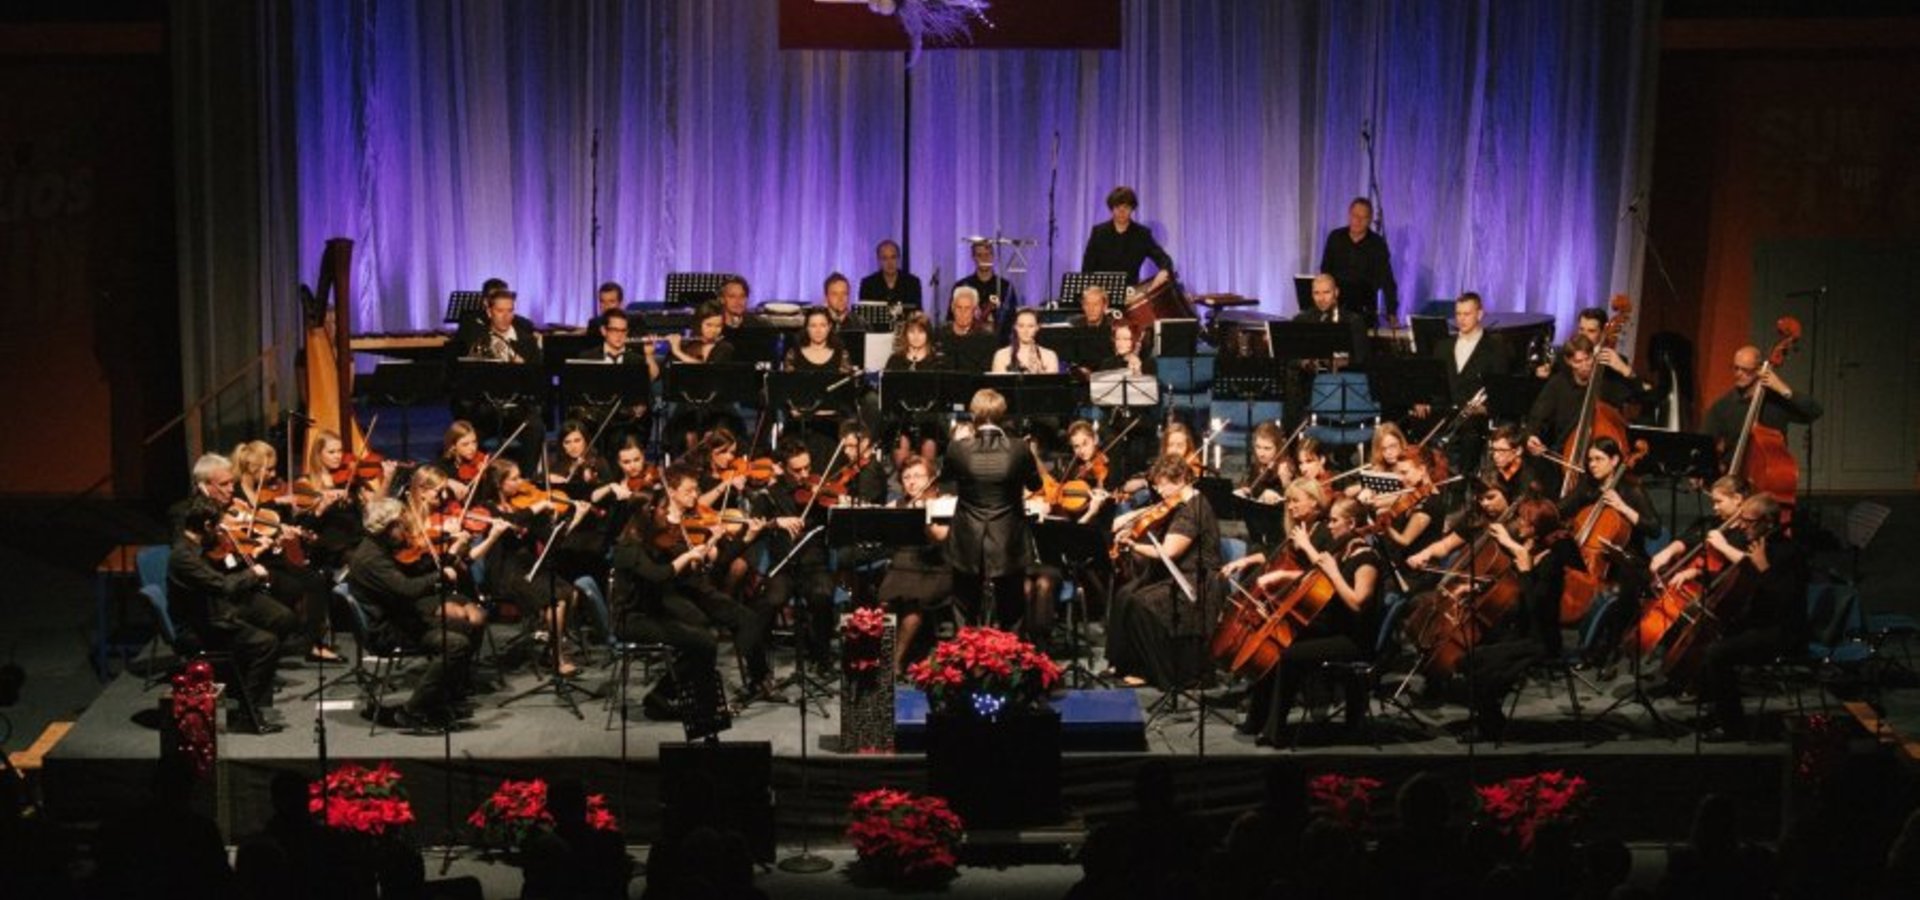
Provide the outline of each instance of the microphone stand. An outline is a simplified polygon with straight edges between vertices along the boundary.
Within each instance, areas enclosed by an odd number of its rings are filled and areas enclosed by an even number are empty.
[[[808,693],[809,680],[805,671],[807,662],[806,637],[795,640],[797,681],[799,686],[801,805],[803,809],[811,805],[808,723],[808,710],[811,700]],[[811,852],[810,837],[803,818],[801,825],[801,848],[798,854],[779,861],[777,867],[783,871],[798,874],[815,874],[830,871],[834,867],[831,861]],[[796,542],[788,554],[769,574],[769,580],[784,568],[808,542],[825,530],[825,526],[816,526]],[[800,622],[806,622],[806,610],[802,608]],[[827,715],[822,702],[821,715],[824,719]],[[796,593],[800,599],[804,608],[805,597]]]
[[[1047,273],[1046,280],[1042,287],[1043,290],[1052,290],[1055,258],[1055,244],[1057,233],[1056,196],[1059,150],[1059,132],[1056,128],[1053,134],[1048,193],[1047,199],[1048,209],[1047,236]]]
[[[590,260],[591,269],[590,278],[597,281],[599,277],[598,250],[598,238],[601,228],[598,212],[598,156],[600,140],[600,129],[597,124],[593,130],[590,154]]]

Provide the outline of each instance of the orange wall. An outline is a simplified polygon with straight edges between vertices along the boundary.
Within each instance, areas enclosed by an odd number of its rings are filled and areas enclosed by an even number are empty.
[[[1772,239],[1920,235],[1920,19],[1871,28],[1859,22],[1833,23],[1783,20],[1763,23],[1668,23],[1661,63],[1650,231],[1679,291],[1673,298],[1649,262],[1644,287],[1650,299],[1641,335],[1666,328],[1695,337],[1699,409],[1730,387],[1732,351],[1753,339],[1750,321],[1754,245]]]

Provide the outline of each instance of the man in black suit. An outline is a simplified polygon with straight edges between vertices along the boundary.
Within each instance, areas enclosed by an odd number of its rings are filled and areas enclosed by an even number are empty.
[[[1481,296],[1474,292],[1465,292],[1455,302],[1456,333],[1438,341],[1433,349],[1434,357],[1442,362],[1447,374],[1450,398],[1455,407],[1463,406],[1484,387],[1488,376],[1507,374],[1513,367],[1512,351],[1500,337],[1485,331],[1482,325],[1484,306]],[[1470,472],[1478,470],[1484,445],[1483,428],[1464,426],[1457,429],[1449,454],[1455,471]],[[1427,404],[1417,404],[1412,411],[1416,419],[1430,418],[1432,411]]]
[[[575,357],[580,360],[631,366],[645,366],[647,378],[633,380],[630,394],[623,395],[624,409],[615,415],[602,441],[602,448],[618,448],[628,434],[645,435],[646,431],[640,424],[648,410],[652,394],[651,384],[659,377],[659,365],[646,345],[636,347],[629,344],[632,318],[623,310],[615,308],[603,311],[599,329],[604,341]],[[570,415],[581,421],[597,423],[609,413],[612,397],[576,397]],[[603,453],[609,459],[615,453]]]
[[[1397,317],[1397,286],[1392,272],[1390,251],[1384,236],[1372,230],[1373,206],[1369,199],[1360,196],[1349,204],[1347,226],[1330,231],[1323,249],[1319,270],[1332,274],[1338,283],[1346,307],[1372,322],[1376,315],[1376,295],[1382,298],[1382,310],[1389,321]]]
[[[221,539],[219,526],[225,506],[208,496],[194,496],[183,510],[181,527],[170,552],[167,570],[167,595],[181,639],[211,650],[229,652],[235,669],[240,708],[229,720],[237,730],[264,735],[285,729],[284,721],[271,709],[274,668],[281,642],[271,624],[256,625],[254,611],[279,607],[266,592],[267,572],[261,565],[215,550]],[[282,632],[290,632],[295,624],[291,613],[278,608]]]
[[[864,277],[859,286],[858,300],[887,302],[910,310],[922,309],[922,288],[920,279],[909,273],[902,272],[900,268],[901,251],[899,245],[890,238],[879,243],[876,249],[879,270]]]
[[[1008,629],[1015,627],[1024,609],[1024,577],[1031,561],[1024,506],[1025,492],[1040,487],[1040,477],[1031,453],[1001,428],[1008,409],[1003,396],[990,388],[976,392],[969,405],[974,434],[954,440],[946,451],[943,473],[957,485],[957,505],[947,544],[947,559],[954,572],[955,602],[971,623],[985,622],[982,597],[987,582],[992,582],[996,613],[993,624]]]
[[[462,323],[449,349],[450,360],[479,359],[503,363],[541,366],[542,351],[531,321],[515,313],[517,294],[509,289],[499,288],[485,296],[485,317]],[[455,398],[452,415],[471,421],[485,434],[502,438],[525,422],[527,428],[514,447],[521,463],[530,468],[537,462],[545,431],[539,399],[522,397],[516,403],[504,405]]]

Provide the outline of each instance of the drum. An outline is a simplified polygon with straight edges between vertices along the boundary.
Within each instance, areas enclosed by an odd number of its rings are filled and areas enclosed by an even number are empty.
[[[1166,319],[1198,320],[1197,314],[1175,280],[1170,279],[1157,288],[1143,292],[1129,287],[1122,317],[1132,326],[1137,336],[1152,334],[1154,322]]]

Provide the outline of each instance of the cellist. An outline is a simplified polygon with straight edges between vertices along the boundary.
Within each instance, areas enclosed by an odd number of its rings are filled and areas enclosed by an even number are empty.
[[[1597,437],[1588,449],[1584,474],[1558,506],[1562,518],[1578,538],[1600,506],[1611,510],[1631,524],[1630,539],[1619,543],[1616,559],[1611,548],[1596,548],[1615,560],[1607,570],[1618,588],[1620,600],[1612,606],[1604,621],[1597,623],[1595,646],[1602,653],[1611,654],[1627,624],[1633,620],[1648,586],[1646,542],[1660,536],[1662,525],[1654,505],[1636,478],[1621,469],[1628,465],[1621,447],[1612,437]],[[1583,547],[1583,554],[1591,562],[1596,556],[1594,547]]]
[[[1266,551],[1257,551],[1223,566],[1220,574],[1230,577],[1244,569],[1261,567],[1256,586],[1270,596],[1282,595],[1290,584],[1304,574],[1308,563],[1299,556],[1293,535],[1304,532],[1317,553],[1327,551],[1334,546],[1333,534],[1324,521],[1328,507],[1325,490],[1321,481],[1314,478],[1295,478],[1283,492],[1284,521],[1276,544]],[[1276,677],[1270,672],[1253,683],[1249,690],[1246,715],[1236,725],[1236,732],[1258,737],[1271,744],[1282,722],[1274,723],[1271,713],[1275,704]]]
[[[1487,526],[1489,533],[1512,559],[1520,580],[1521,593],[1517,613],[1468,653],[1463,664],[1475,719],[1460,739],[1466,743],[1498,739],[1505,728],[1504,702],[1533,663],[1561,654],[1560,607],[1567,568],[1581,566],[1579,553],[1553,502],[1539,498],[1520,500],[1509,525],[1496,521]]]
[[[1763,389],[1767,392],[1761,401],[1757,424],[1782,432],[1791,424],[1811,424],[1823,414],[1824,408],[1817,400],[1795,389],[1783,380],[1775,368],[1762,366],[1762,353],[1757,347],[1749,345],[1738,348],[1733,357],[1733,387],[1709,407],[1702,429],[1714,438],[1724,468],[1739,443],[1747,407],[1756,389]]]
[[[1595,376],[1599,360],[1594,342],[1582,335],[1574,335],[1561,351],[1565,367],[1550,376],[1530,409],[1526,422],[1530,435],[1525,442],[1528,452],[1537,456],[1548,455],[1551,447],[1565,441],[1578,427],[1583,404],[1590,380]],[[1611,362],[1607,363],[1607,371],[1623,374],[1625,378],[1605,378],[1599,386],[1598,401],[1618,407],[1636,396],[1630,368],[1617,354],[1602,348]],[[1563,460],[1569,466],[1581,466],[1581,460]]]
[[[1333,548],[1324,550],[1315,545],[1312,533],[1303,525],[1295,525],[1288,539],[1302,561],[1326,575],[1335,598],[1299,632],[1281,657],[1276,673],[1265,727],[1255,744],[1277,746],[1283,742],[1292,705],[1305,678],[1326,662],[1360,660],[1371,656],[1378,627],[1378,598],[1383,582],[1384,562],[1361,531],[1367,517],[1367,507],[1355,499],[1343,497],[1332,502],[1325,526]],[[1365,716],[1367,700],[1365,680],[1345,672],[1345,722],[1350,733],[1358,729]]]
[[[1748,737],[1747,722],[1742,708],[1736,666],[1767,663],[1796,647],[1805,648],[1808,630],[1806,597],[1811,570],[1804,550],[1772,528],[1780,514],[1779,503],[1767,494],[1756,494],[1741,503],[1736,526],[1749,536],[1744,553],[1728,559],[1750,566],[1757,574],[1745,618],[1707,648],[1698,681],[1700,696],[1709,708],[1709,726],[1701,739],[1716,743],[1744,740]]]

